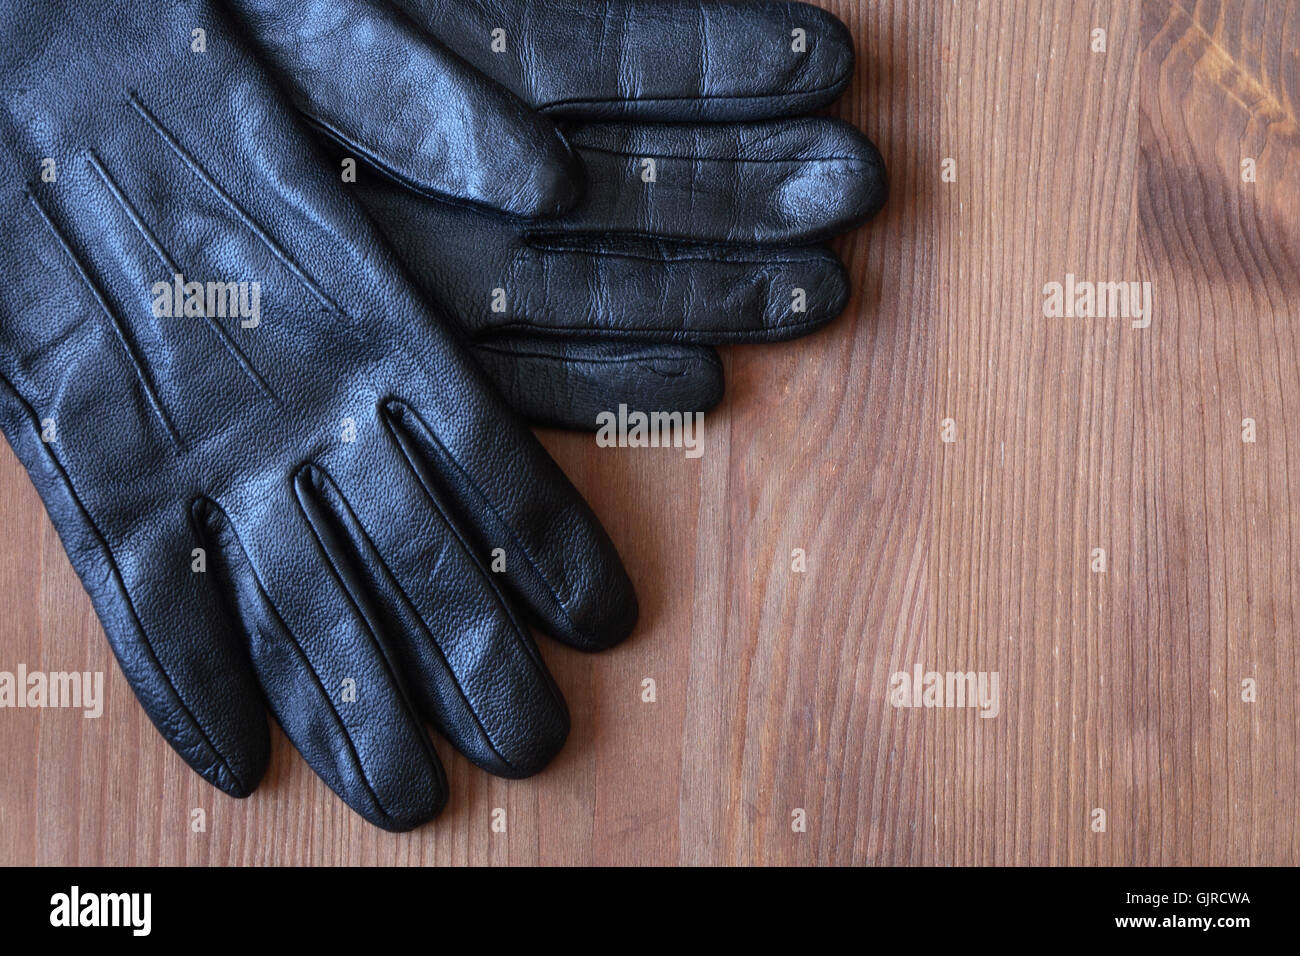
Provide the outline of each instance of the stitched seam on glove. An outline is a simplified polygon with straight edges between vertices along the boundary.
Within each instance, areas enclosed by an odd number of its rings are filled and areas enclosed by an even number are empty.
[[[461,475],[469,488],[475,492],[481,502],[493,515],[502,527],[507,530],[532,569],[551,594],[570,626],[571,633],[579,634],[567,604],[568,599],[562,597],[560,591],[537,563],[529,550],[515,532],[512,524],[504,519],[498,509],[429,427],[415,410],[394,398],[393,401],[399,404],[419,423],[429,438],[441,451],[448,461]],[[416,471],[417,477],[423,486],[423,480]]]
[[[326,308],[340,315],[348,315],[332,299],[254,218],[239,205],[182,145],[177,137],[158,120],[143,103],[135,92],[131,90],[128,102],[161,140],[175,153],[190,172],[204,185],[209,188],[262,243],[299,281],[307,292]]]
[[[376,546],[372,535],[344,497],[337,484],[325,469],[321,468],[335,486],[335,492],[339,497],[392,586],[401,597],[412,616],[419,621],[424,633],[443,661],[468,711],[473,717],[489,747],[502,763],[518,773],[518,768],[498,750],[494,740],[455,674],[440,643],[427,622]],[[518,623],[495,582],[489,575],[452,522],[448,520],[441,505],[425,486],[416,472],[407,465],[408,469],[430,501],[439,517],[460,546],[462,551],[479,571],[505,617],[518,627]],[[531,653],[526,654],[536,670],[537,661]],[[548,682],[544,679],[539,683],[550,691]],[[520,641],[527,653],[528,648],[525,642]],[[517,629],[514,634],[517,640],[519,636]]]
[[[89,163],[126,216],[166,270],[168,275],[182,274],[183,270],[147,223],[121,187],[108,171],[101,159],[92,150],[89,155]],[[203,314],[204,324],[217,338],[243,373],[265,398],[278,408],[283,405],[279,397],[227,331],[211,315]]]
[[[772,256],[753,259],[729,257],[720,262],[704,255],[689,254],[672,254],[657,258],[643,253],[616,251],[600,249],[600,259],[622,259],[664,265],[683,263],[696,263],[749,266],[818,264],[824,258],[819,256],[789,257]],[[587,254],[590,250],[583,245],[576,243],[570,246],[553,242],[551,233],[535,233],[529,235],[527,248],[541,252],[565,254]],[[629,232],[581,233],[586,243],[602,239],[614,241],[632,239],[640,239],[653,242],[671,241],[655,235]],[[679,240],[699,250],[750,252],[753,248],[737,243]],[[822,246],[810,246],[809,250],[820,250]]]
[[[692,103],[722,103],[761,100],[785,100],[816,96],[844,88],[852,77],[846,76],[816,88],[775,93],[770,92],[758,93],[703,96],[696,94],[676,96],[662,96],[637,99],[622,97],[594,98],[571,98],[555,100],[537,106],[538,111],[545,112],[576,106],[600,106],[612,104],[622,104],[632,106],[640,106],[687,102]]]
[[[321,697],[326,703],[342,738],[347,742],[347,747],[358,779],[363,781],[376,806],[386,819],[397,822],[378,796],[361,760],[352,737],[321,677],[295,635],[286,623],[280,610],[275,603],[254,563],[248,560],[249,570],[267,608],[271,611],[282,636],[288,639],[286,646],[290,647],[311,676],[319,691]],[[346,594],[354,611],[369,632],[368,623],[335,573],[331,561],[328,565],[339,590]],[[246,556],[248,553],[233,523],[227,518],[229,532]],[[423,728],[419,727],[418,732],[428,740]]]
[[[683,328],[658,328],[642,326],[629,330],[602,327],[600,331],[606,338],[633,341],[654,336],[667,336],[680,337],[680,343],[704,345],[742,344],[756,337],[764,344],[777,344],[771,337],[773,333],[779,333],[783,337],[795,337],[802,332],[815,330],[833,321],[835,316],[829,315],[824,318],[815,319],[800,323],[767,327],[760,329],[741,331],[731,331],[709,330],[707,339],[697,339],[692,336],[699,334]],[[574,332],[591,332],[591,326],[541,326],[518,322],[511,322],[493,326],[492,332],[524,331],[539,335],[550,334],[561,336]]]
[[[151,409],[159,420],[172,444],[178,449],[184,449],[185,444],[160,399],[146,365],[140,357],[136,345],[127,333],[126,326],[110,305],[90,275],[86,265],[36,196],[29,189],[26,194],[43,223],[69,260],[75,275],[109,321],[115,336],[132,367]]]
[[[687,376],[691,373],[685,369],[674,372],[666,372],[652,367],[648,362],[672,360],[694,363],[705,360],[690,356],[663,356],[652,353],[634,356],[618,356],[609,358],[575,355],[556,355],[533,351],[523,351],[482,343],[474,343],[473,349],[512,358],[547,360],[561,362],[567,365],[612,366],[621,367],[629,363],[635,363],[646,371],[666,379],[673,379]]]
[[[594,153],[626,159],[651,159],[681,161],[697,165],[716,163],[731,165],[748,165],[771,166],[784,165],[805,168],[813,164],[824,163],[852,162],[882,168],[883,164],[868,156],[817,155],[810,157],[782,158],[752,158],[740,156],[709,156],[665,153],[629,152],[594,146],[581,145],[576,148],[581,153]]]

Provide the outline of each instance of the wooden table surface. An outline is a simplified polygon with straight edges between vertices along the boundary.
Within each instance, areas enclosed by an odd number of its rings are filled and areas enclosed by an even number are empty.
[[[893,199],[882,218],[841,243],[857,290],[848,315],[814,337],[779,347],[726,350],[729,398],[707,421],[705,456],[690,461],[678,450],[597,449],[591,436],[545,434],[545,442],[601,515],[624,555],[643,601],[643,622],[628,645],[598,657],[542,646],[573,711],[574,729],[563,755],[537,779],[506,783],[474,768],[438,740],[454,790],[444,816],[412,835],[383,834],[344,808],[278,733],[269,775],[250,800],[229,800],[196,777],[153,730],[123,679],[36,495],[7,445],[0,454],[0,669],[105,671],[107,708],[99,720],[68,710],[0,710],[0,863],[153,864],[584,864],[1293,864],[1300,862],[1297,613],[1300,609],[1300,4],[1280,1],[822,0],[852,26],[859,48],[858,78],[838,110],[878,141],[893,176]],[[892,706],[890,675],[915,668],[999,675],[999,712]],[[1045,286],[1070,276],[1097,282],[1151,282],[1152,319],[1045,317]],[[806,571],[791,570],[794,548],[806,552]],[[655,680],[656,702],[642,701],[644,679]]]

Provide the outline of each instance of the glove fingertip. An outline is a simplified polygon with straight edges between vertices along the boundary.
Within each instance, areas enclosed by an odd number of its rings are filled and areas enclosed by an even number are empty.
[[[850,210],[846,218],[853,223],[866,222],[879,214],[888,200],[890,189],[888,173],[884,160],[876,146],[858,133],[861,143],[859,157],[849,162],[849,172],[860,182],[855,209]]]
[[[559,698],[559,713],[549,722],[550,726],[540,726],[530,738],[527,747],[512,753],[510,763],[506,765],[487,765],[489,771],[506,779],[525,779],[536,775],[541,772],[556,758],[563,748],[571,731],[571,718],[563,701]]]
[[[817,240],[853,230],[876,216],[885,205],[889,192],[888,175],[884,160],[876,146],[864,135],[849,124],[836,121],[822,121],[821,156],[804,167],[804,174],[787,183],[783,191],[788,207],[807,211],[802,218],[809,223],[804,238]]]
[[[269,736],[263,723],[263,731],[256,740],[244,740],[240,752],[235,754],[222,754],[213,762],[205,762],[199,754],[182,753],[183,758],[206,780],[227,795],[237,799],[246,799],[257,789],[269,764],[270,752]],[[214,755],[205,749],[203,756],[210,760]]]
[[[622,643],[632,634],[639,617],[639,604],[632,583],[626,572],[620,566],[606,575],[604,608],[588,622],[576,623],[573,644],[584,650],[596,652],[610,649]]]
[[[671,412],[693,413],[709,411],[721,403],[725,387],[723,367],[717,355],[712,349],[687,346],[681,348],[679,355],[669,352],[661,359],[639,363],[631,382],[647,399],[639,404],[648,405],[643,411],[665,410]]]
[[[809,45],[807,65],[792,85],[791,93],[815,96],[820,105],[829,104],[842,95],[851,80],[856,68],[856,55],[853,36],[846,24],[832,13],[806,3],[792,5],[799,11],[794,17],[795,26],[806,31]]]
[[[761,332],[752,332],[739,341],[774,343],[791,340],[811,334],[832,322],[847,309],[851,296],[851,284],[847,268],[839,258],[825,248],[810,252],[805,260],[789,263],[787,281],[806,291],[807,298],[804,311],[791,312],[789,301],[779,294],[768,298],[764,311],[763,326]]]
[[[612,550],[589,580],[580,586],[581,598],[565,608],[564,620],[551,623],[553,636],[574,648],[591,653],[602,652],[621,644],[632,634],[639,617],[639,604],[630,577]]]
[[[215,777],[208,778],[219,790],[236,799],[247,799],[257,788],[265,769],[264,767],[252,775],[243,772],[237,777],[227,769],[223,767]]]

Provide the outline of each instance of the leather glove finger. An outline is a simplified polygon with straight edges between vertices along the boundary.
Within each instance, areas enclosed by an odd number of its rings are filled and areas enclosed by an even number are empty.
[[[772,0],[539,0],[394,0],[410,17],[480,70],[539,110],[569,119],[704,122],[740,122],[812,112],[841,96],[854,70],[853,40],[845,26],[833,15],[809,4]]]
[[[763,123],[708,125],[588,125],[569,128],[570,139],[582,159],[589,183],[584,199],[564,216],[532,225],[533,230],[573,237],[587,234],[603,238],[612,233],[703,244],[796,245],[820,241],[851,230],[876,215],[886,202],[888,188],[884,162],[875,146],[851,124],[829,119],[801,119]]]
[[[451,316],[472,345],[509,336],[702,345],[771,343],[808,334],[840,315],[847,303],[850,289],[845,269],[834,253],[820,247],[737,245],[674,242],[593,231],[584,212],[574,212],[576,227],[568,232],[562,219],[524,225],[415,195],[371,172],[356,184],[355,192],[383,230],[421,288]]]
[[[531,638],[507,572],[511,564],[529,560],[516,542],[487,540],[436,478],[437,469],[392,409],[381,407],[375,420],[360,429],[356,446],[299,475],[297,483],[311,522],[355,607],[365,608],[365,619],[399,674],[416,709],[479,766],[501,776],[516,778],[539,772],[562,746],[570,726],[567,709]]]
[[[443,195],[489,206],[520,216],[546,216],[568,209],[582,193],[582,170],[555,124],[462,58],[404,14],[398,5],[358,0],[228,0],[300,111],[322,132],[418,192]]]
[[[295,747],[320,778],[354,810],[374,824],[391,831],[406,831],[436,816],[447,800],[446,777],[410,696],[409,681],[389,647],[388,635],[376,625],[370,596],[358,587],[319,500],[320,469],[307,465],[266,500],[261,534],[240,536],[233,521],[211,499],[196,500],[193,509],[214,582],[228,595],[247,640],[247,652],[269,707]]]
[[[251,795],[263,776],[269,759],[270,745],[260,687],[242,647],[243,639],[223,597],[193,568],[201,542],[182,505],[166,516],[166,533],[147,549],[118,554],[88,509],[100,505],[93,488],[78,487],[65,467],[59,435],[62,415],[38,411],[4,375],[0,375],[0,426],[49,510],[61,516],[56,526],[71,563],[87,587],[121,669],[148,716],[188,764],[221,791],[238,798]],[[92,397],[71,387],[65,397],[72,404],[106,398],[119,408],[127,408],[140,397],[129,372],[111,382],[115,394]],[[120,425],[110,434],[77,436],[75,440],[92,443],[89,452],[115,461],[122,440],[135,438]],[[90,373],[97,353],[82,348],[79,362],[69,366],[70,381],[99,382],[99,375]],[[72,289],[58,291],[49,307],[85,308]],[[177,632],[188,635],[185,643],[170,639]]]
[[[620,0],[598,4],[583,0],[386,0],[226,0],[300,109],[332,137],[418,191],[484,204],[521,216],[547,215],[570,207],[581,194],[581,174],[551,118],[674,121],[743,121],[805,113],[833,101],[844,90],[854,67],[853,43],[844,25],[825,12],[797,2],[717,0]]]
[[[591,430],[600,414],[623,405],[643,412],[708,411],[720,401],[724,392],[722,363],[711,348],[668,344],[625,344],[614,342],[531,338],[508,335],[483,339],[471,346],[471,352],[507,401],[539,425],[578,430]]]

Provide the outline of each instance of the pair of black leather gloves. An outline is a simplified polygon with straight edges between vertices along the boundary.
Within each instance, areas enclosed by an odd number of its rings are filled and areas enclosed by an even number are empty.
[[[855,63],[850,35],[834,17],[799,3],[752,0],[0,0],[0,199],[9,233],[0,241],[0,425],[37,487],[132,687],[159,730],[194,769],[229,795],[248,795],[268,764],[267,705],[314,770],[357,812],[384,829],[407,830],[438,814],[448,790],[426,723],[487,771],[512,778],[538,772],[565,741],[568,711],[529,634],[531,624],[582,650],[606,649],[629,635],[638,614],[633,588],[604,529],[530,432],[527,421],[591,430],[603,409],[702,411],[721,397],[721,368],[711,344],[775,342],[812,331],[841,312],[849,295],[844,267],[816,244],[874,215],[885,199],[885,174],[876,148],[846,123],[808,116],[843,92]]]

